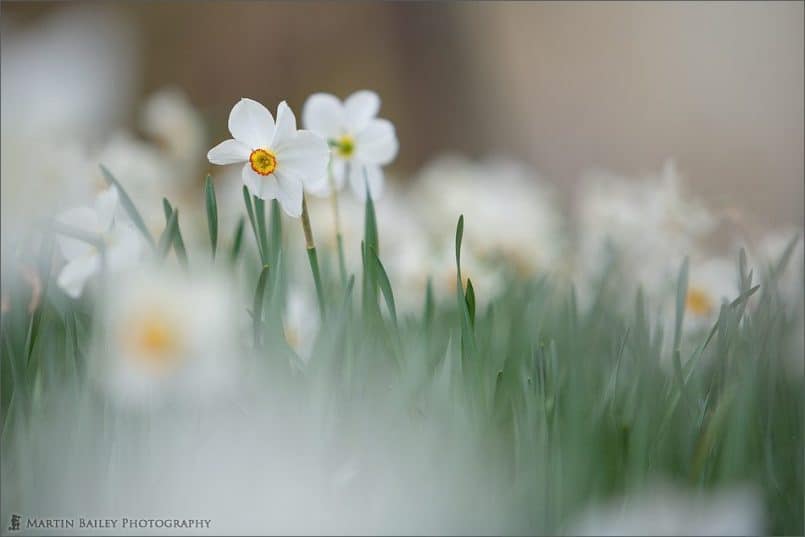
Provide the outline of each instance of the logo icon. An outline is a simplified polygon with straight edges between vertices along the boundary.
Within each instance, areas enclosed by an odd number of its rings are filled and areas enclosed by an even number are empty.
[[[20,529],[20,524],[21,516],[18,514],[12,514],[10,520],[10,524],[8,528],[9,531],[19,531]]]

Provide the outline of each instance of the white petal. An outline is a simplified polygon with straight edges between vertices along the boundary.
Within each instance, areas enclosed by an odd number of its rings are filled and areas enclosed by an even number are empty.
[[[99,270],[100,264],[98,255],[87,255],[73,260],[63,267],[58,277],[57,282],[60,287],[72,298],[78,298],[81,294],[87,280]]]
[[[233,108],[230,114],[228,125],[233,138],[243,143],[251,149],[267,147],[273,137],[275,126],[273,117],[266,107],[252,99],[242,98]]]
[[[263,200],[270,200],[276,198],[278,189],[276,178],[273,174],[266,176],[261,175],[255,172],[248,163],[242,169],[242,179],[251,194]]]
[[[277,194],[276,198],[285,212],[290,216],[295,218],[300,216],[302,211],[303,184],[299,179],[292,175],[286,174],[279,171],[275,174],[277,180],[278,186]]]
[[[368,90],[361,90],[350,95],[344,103],[345,117],[348,127],[351,132],[358,132],[365,128],[374,117],[376,117],[380,107],[380,99],[376,93]]]
[[[366,200],[366,185],[368,184],[372,199],[376,200],[382,195],[384,182],[384,176],[382,170],[378,165],[362,163],[351,161],[349,175],[350,185],[357,198],[361,200]]]
[[[207,157],[210,163],[220,165],[224,165],[247,161],[251,153],[251,149],[243,143],[233,139],[229,139],[220,143],[209,151]]]
[[[309,97],[304,105],[302,118],[304,127],[327,139],[331,139],[336,138],[342,134],[345,128],[345,114],[343,105],[336,97],[330,94],[322,93],[317,93]]]
[[[133,226],[119,221],[113,228],[106,253],[106,257],[107,267],[110,272],[118,272],[131,267],[139,260],[143,249],[143,243],[139,233]]]
[[[370,122],[368,126],[357,135],[356,140],[356,158],[361,161],[380,165],[384,165],[390,162],[396,157],[398,150],[398,142],[393,124],[387,120],[383,119],[375,119]]]
[[[284,100],[278,106],[276,122],[276,126],[273,137],[269,147],[275,148],[292,139],[296,132],[296,119],[293,112]]]
[[[58,221],[68,227],[94,235],[100,235],[104,230],[99,221],[96,211],[85,207],[68,210],[57,217]],[[64,235],[58,234],[58,242],[64,258],[69,261],[75,259],[88,256],[93,251],[93,246],[83,240],[77,239]]]
[[[111,227],[118,205],[119,198],[117,188],[112,185],[97,195],[95,202],[95,209],[99,224],[103,230],[107,230]]]
[[[301,130],[283,144],[275,147],[277,162],[277,171],[287,175],[294,175],[307,186],[313,187],[320,184],[327,179],[327,168],[330,158],[330,148],[324,139],[310,131]]]
[[[86,207],[82,207],[63,212],[56,219],[67,226],[86,232],[99,234],[104,230],[100,224],[96,211]]]

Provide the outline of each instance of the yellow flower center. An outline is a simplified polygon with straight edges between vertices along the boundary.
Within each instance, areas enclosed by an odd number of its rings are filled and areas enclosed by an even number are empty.
[[[163,373],[177,365],[180,354],[180,338],[173,323],[165,316],[159,312],[149,312],[140,318],[132,320],[127,326],[126,342],[132,351],[131,355],[140,365],[153,372]]]
[[[692,288],[688,290],[686,297],[686,309],[696,316],[707,316],[712,312],[714,304],[709,295],[703,290],[695,288]]]
[[[268,175],[274,172],[277,166],[277,161],[274,153],[265,149],[256,149],[251,152],[249,159],[252,169],[257,173],[264,176]]]
[[[347,134],[345,134],[333,143],[334,147],[336,151],[339,156],[345,159],[351,158],[354,153],[355,149],[355,142],[353,137]]]
[[[284,333],[287,342],[290,347],[297,352],[299,352],[301,345],[301,338],[299,333],[294,327],[286,325],[285,323],[284,327]]]

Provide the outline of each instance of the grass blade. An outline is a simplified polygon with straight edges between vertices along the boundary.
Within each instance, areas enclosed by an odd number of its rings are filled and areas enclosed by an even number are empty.
[[[205,184],[205,202],[209,235],[210,239],[212,255],[213,260],[215,259],[217,247],[218,229],[217,201],[212,176],[207,174]]]
[[[108,184],[115,187],[118,192],[120,203],[128,215],[132,222],[144,236],[146,240],[153,249],[156,245],[155,242],[144,221],[140,213],[125,190],[119,182],[105,166],[101,165],[99,166]]]
[[[255,196],[254,199],[254,215],[256,222],[258,234],[258,238],[260,242],[260,249],[263,254],[263,263],[269,265],[270,261],[267,257],[269,253],[267,233],[265,213],[265,201],[262,199]]]
[[[240,254],[242,243],[243,234],[245,222],[243,217],[241,216],[238,221],[236,229],[232,247],[230,255],[230,261],[235,264]]]
[[[378,280],[378,284],[384,297],[386,304],[392,318],[393,323],[397,326],[397,317],[394,297],[390,281],[386,272],[380,260],[375,253],[376,252],[370,250],[370,253],[376,266]]]
[[[189,262],[184,242],[182,236],[178,216],[178,212],[177,210],[176,219],[176,231],[173,243],[174,250],[180,263],[185,270],[189,269]],[[171,215],[174,210],[169,201],[165,198],[163,198],[163,209],[166,219],[166,225],[169,224]]]
[[[466,294],[465,298],[468,311],[469,315],[470,323],[474,326],[475,322],[476,302],[474,290],[472,283],[470,278],[467,278],[467,283]]]
[[[163,259],[167,256],[168,251],[175,241],[178,227],[178,210],[174,209],[171,213],[165,228],[160,238],[157,251],[160,258]]]
[[[676,300],[675,323],[674,341],[672,350],[677,352],[681,339],[682,327],[686,305],[689,274],[689,258],[685,257],[678,274]]]
[[[255,348],[259,348],[261,344],[262,320],[262,316],[266,285],[268,280],[269,272],[269,265],[263,265],[256,288],[252,312],[253,330],[254,344]]]
[[[262,245],[256,222],[254,211],[252,204],[252,198],[246,186],[243,186],[242,192],[249,220],[255,239],[261,260],[266,265],[266,257],[262,247]]]

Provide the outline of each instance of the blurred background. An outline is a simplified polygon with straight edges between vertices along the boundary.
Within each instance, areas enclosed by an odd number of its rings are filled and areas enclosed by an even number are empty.
[[[402,152],[391,170],[402,176],[415,172],[432,157],[453,150],[473,157],[500,154],[532,163],[547,180],[569,193],[586,169],[601,168],[629,176],[660,168],[665,158],[674,158],[691,191],[717,210],[736,210],[750,227],[801,226],[803,206],[803,3],[768,3],[332,3],[243,2],[84,4],[3,2],[3,115],[25,115],[32,104],[50,122],[63,112],[54,88],[20,88],[14,79],[42,69],[44,84],[86,96],[91,109],[95,99],[112,111],[103,120],[113,124],[132,123],[143,97],[165,86],[178,86],[209,121],[213,141],[225,138],[226,115],[237,98],[247,95],[273,107],[284,98],[298,114],[307,95],[323,90],[343,97],[361,87],[376,90],[384,100],[380,114],[396,123]],[[70,48],[54,38],[60,56],[59,69],[29,61],[32,47],[47,47],[48,38],[60,33],[107,36],[106,45]],[[95,69],[96,76],[76,78],[72,62]],[[14,135],[4,122],[4,138]],[[116,99],[110,107],[107,93]]]

